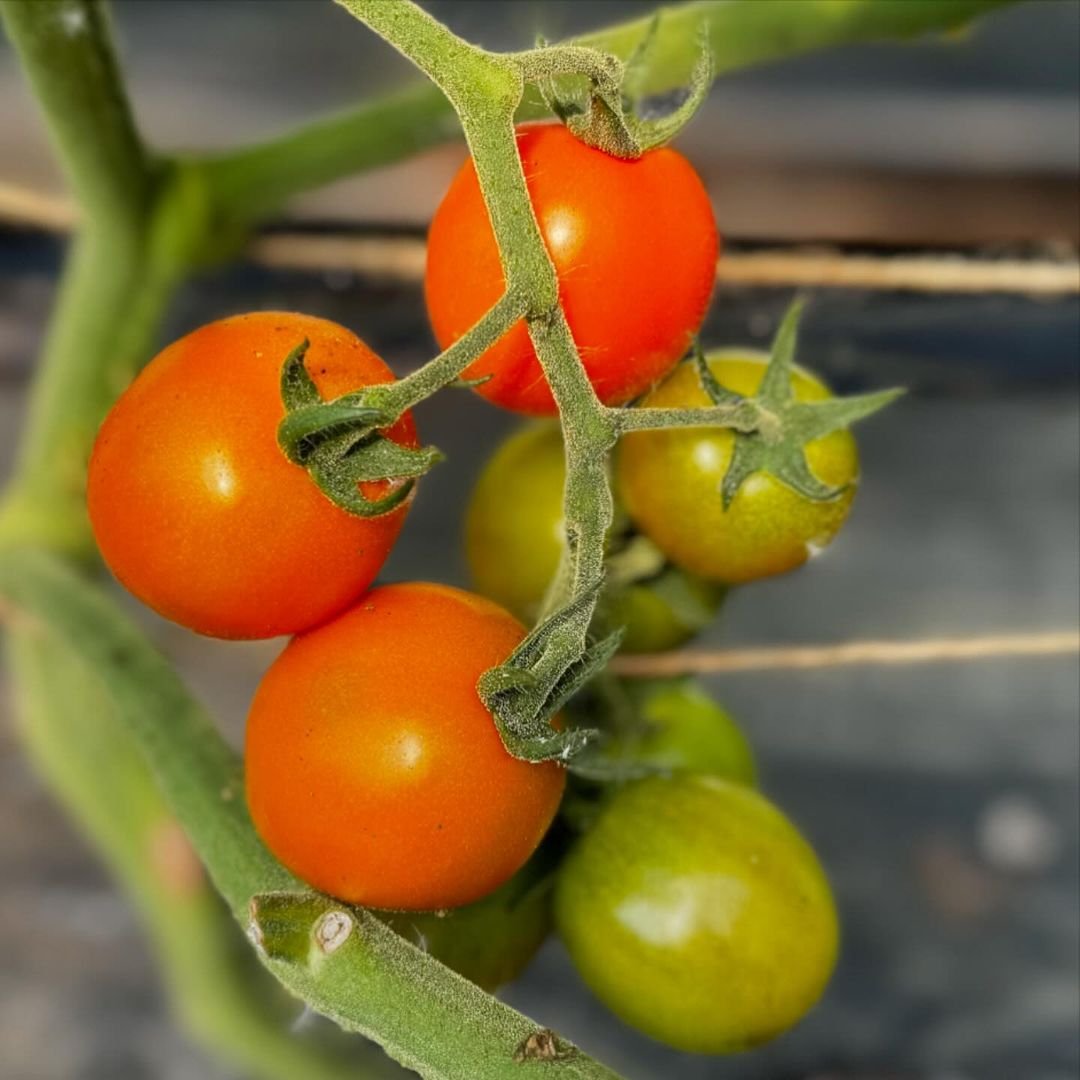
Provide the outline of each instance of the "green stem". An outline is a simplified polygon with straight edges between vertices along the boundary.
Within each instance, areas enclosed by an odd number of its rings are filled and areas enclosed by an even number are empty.
[[[609,413],[620,435],[632,431],[656,429],[670,427],[712,427],[721,426],[748,433],[758,430],[762,424],[762,414],[760,408],[753,400],[747,399],[736,403],[697,408],[656,408],[610,409]]]
[[[659,94],[674,89],[685,80],[697,48],[698,36],[704,27],[711,50],[714,77],[743,68],[820,49],[862,42],[887,41],[964,28],[978,17],[1018,0],[763,0],[699,0],[658,9],[659,23],[649,56],[649,69],[639,88],[645,94]],[[578,37],[578,43],[602,49],[626,60],[642,40],[653,17],[649,15]]]
[[[381,421],[384,425],[457,379],[468,365],[481,355],[527,312],[527,301],[521,293],[507,291],[493,307],[468,331],[452,345],[416,371],[395,382],[372,388],[355,395],[358,404],[366,404],[383,410],[388,419]]]
[[[32,5],[4,0],[0,13],[45,113],[58,156],[82,210],[84,226],[73,242],[34,385],[16,469],[0,512],[0,544],[32,542],[85,559],[94,552],[84,502],[85,465],[93,436],[109,405],[144,359],[176,281],[149,259],[154,197],[160,177],[138,139],[108,37],[102,6],[85,0],[43,0]]]
[[[2,0],[0,10],[6,32],[18,53],[28,80],[45,114],[51,138],[66,179],[89,226],[110,233],[122,231],[138,232],[153,195],[151,160],[138,135],[109,37],[105,8],[92,0],[36,0],[32,3]]]
[[[204,176],[211,194],[214,215],[236,223],[253,223],[275,214],[292,197],[349,175],[407,158],[432,145],[456,137],[460,130],[453,110],[446,98],[423,85],[322,119],[271,140],[234,150],[193,159]]]
[[[40,625],[16,619],[8,639],[8,657],[22,741],[33,762],[108,863],[141,914],[157,954],[173,1005],[190,1031],[234,1066],[269,1080],[340,1080],[360,1076],[357,1058],[296,1037],[287,1026],[294,1007],[259,970],[164,801],[98,677],[73,652]],[[363,1075],[386,1077],[389,1071],[372,1063]]]
[[[662,9],[641,91],[657,95],[684,85],[692,65],[702,25],[706,25],[715,76],[816,49],[862,42],[905,38],[962,28],[980,16],[1019,0],[699,0]],[[251,146],[199,159],[220,214],[247,223],[277,212],[290,197],[364,169],[389,164],[458,135],[458,126],[445,96],[434,86],[418,86],[406,92],[372,102]],[[653,19],[650,15],[581,35],[574,42],[627,59],[645,36]],[[518,120],[537,119],[549,113],[540,98],[531,94],[518,111]]]

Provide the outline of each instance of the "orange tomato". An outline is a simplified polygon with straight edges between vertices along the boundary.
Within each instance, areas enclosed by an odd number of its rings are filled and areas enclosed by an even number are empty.
[[[270,850],[305,882],[343,900],[377,908],[431,910],[461,906],[487,895],[511,877],[533,853],[557,811],[566,775],[556,763],[531,764],[510,756],[475,688],[481,673],[506,659],[526,631],[510,614],[484,598],[444,585],[413,583],[377,588],[340,618],[295,639],[269,669],[253,700],[247,728],[246,759],[248,804],[255,826]]]
[[[719,242],[708,196],[696,172],[680,154],[669,148],[651,150],[635,161],[621,160],[579,141],[562,124],[539,124],[518,129],[518,147],[534,211],[559,279],[561,300],[588,376],[603,402],[616,405],[633,398],[663,377],[686,351],[705,313],[712,290]],[[440,346],[446,348],[470,329],[502,295],[505,287],[498,251],[471,158],[457,174],[433,219],[428,240],[425,292],[430,319]],[[522,320],[465,370],[466,377],[492,376],[476,390],[493,403],[528,414],[555,414],[556,407]]]
[[[394,377],[383,361],[350,331],[327,320],[290,313],[262,312],[224,319],[200,328],[166,348],[144,370],[110,411],[98,435],[89,466],[88,508],[102,556],[119,580],[133,593],[164,616],[204,634],[227,638],[259,638],[291,633],[317,625],[344,609],[370,586],[400,531],[408,506],[376,518],[355,517],[328,500],[302,468],[288,461],[276,443],[276,429],[285,412],[279,390],[280,367],[289,353],[307,337],[306,367],[324,398],[333,398],[367,385],[391,381]],[[386,434],[405,446],[417,446],[413,421],[407,413]]]

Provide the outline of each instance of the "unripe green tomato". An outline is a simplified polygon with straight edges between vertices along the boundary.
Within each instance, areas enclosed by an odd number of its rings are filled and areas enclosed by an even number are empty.
[[[563,540],[563,496],[565,465],[561,431],[556,423],[540,422],[523,427],[504,441],[490,458],[472,492],[465,518],[465,552],[475,590],[506,607],[528,625],[536,621],[548,586],[558,569]],[[668,650],[691,638],[712,616],[722,601],[724,590],[669,567],[654,581],[634,583],[606,598],[604,610],[611,623],[625,625],[622,650],[630,653]]]
[[[672,772],[694,772],[707,774],[753,786],[757,780],[754,759],[749,742],[730,716],[691,678],[628,682],[626,691],[632,695],[642,723],[640,727],[612,737],[604,751],[612,758]]]
[[[550,932],[552,925],[553,860],[542,850],[512,878],[492,894],[475,903],[441,913],[374,912],[385,922],[405,938],[485,990],[491,991],[515,979],[526,967]]]
[[[685,1051],[714,1054],[741,1051],[767,1041],[793,1026],[818,1000],[834,967],[838,944],[837,917],[828,882],[813,851],[783,814],[754,789],[710,776],[683,774],[643,780],[623,788],[604,806],[592,829],[579,840],[558,871],[555,896],[556,926],[586,984],[623,1020],[658,1040]]]
[[[821,502],[810,501],[767,473],[755,473],[743,483],[725,510],[720,490],[733,453],[735,434],[726,428],[670,428],[626,434],[615,451],[616,490],[632,521],[677,566],[708,581],[735,585],[792,570],[833,540],[848,515],[858,478],[858,458],[854,436],[844,428],[807,443],[805,453],[810,470],[826,485],[846,488],[838,498]],[[709,354],[708,365],[721,386],[744,395],[753,395],[759,386],[769,358],[749,350],[726,350]],[[701,407],[711,404],[693,364],[684,363],[639,403],[644,407],[671,408]],[[795,367],[791,381],[796,401],[818,401],[832,396],[827,387],[811,373]]]
[[[602,598],[601,607],[610,625],[623,626],[624,632],[620,648],[625,653],[646,653],[667,651],[686,642],[711,622],[726,596],[726,588],[696,578],[673,566],[666,566],[657,577],[619,587]]]

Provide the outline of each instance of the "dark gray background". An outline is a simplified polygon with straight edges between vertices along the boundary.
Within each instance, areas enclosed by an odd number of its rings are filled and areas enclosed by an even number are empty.
[[[826,1000],[798,1030],[759,1053],[730,1060],[678,1056],[621,1027],[581,987],[554,941],[506,998],[635,1078],[917,1077],[938,1080],[1065,1080],[1077,1073],[1077,661],[1070,657],[730,676],[709,683],[755,741],[767,790],[806,829],[832,874],[845,922],[841,967]],[[864,480],[850,523],[828,553],[795,576],[738,590],[702,645],[778,644],[1071,629],[1078,625],[1078,301],[818,293],[811,298],[802,359],[848,390],[908,382],[912,395],[859,431]],[[1079,6],[1053,0],[998,14],[965,43],[851,49],[764,68],[720,83],[685,147],[705,171],[725,233],[738,236],[924,241],[1025,239],[1034,248],[1076,234],[1075,176],[1077,171]],[[18,1080],[225,1076],[170,1026],[133,916],[20,759],[5,715],[0,729],[0,1075]],[[328,5],[293,0],[205,3],[123,2],[118,21],[143,123],[173,145],[225,141],[240,129],[253,135],[408,77],[407,70]],[[258,307],[290,307],[327,315],[356,329],[401,371],[421,363],[432,350],[418,288],[331,275],[271,274],[246,264],[192,284],[170,314],[170,335],[222,314]],[[514,421],[465,393],[447,393],[418,410],[423,436],[448,451],[450,461],[426,482],[385,576],[465,582],[458,535],[461,506],[486,454]],[[55,282],[58,242],[15,230],[0,232],[0,475],[9,467],[31,365]],[[237,738],[251,690],[279,643],[222,646],[156,620],[128,604]],[[316,195],[295,210],[304,217],[421,222],[458,151],[430,154],[425,165]],[[433,6],[462,32],[506,46],[608,20],[645,4],[446,3]],[[53,185],[37,118],[16,84],[9,53],[0,50],[0,178]],[[789,297],[783,292],[723,290],[704,338],[711,344],[764,343]],[[960,237],[935,232],[947,207],[970,205],[976,205]],[[1008,219],[1033,190],[1047,193],[1047,214]],[[803,204],[790,197],[802,177],[814,188]],[[896,207],[898,182],[915,203]]]

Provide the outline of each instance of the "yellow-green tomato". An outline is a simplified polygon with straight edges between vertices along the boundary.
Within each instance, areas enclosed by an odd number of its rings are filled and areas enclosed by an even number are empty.
[[[504,440],[487,463],[473,491],[465,518],[465,551],[475,590],[503,605],[529,625],[537,619],[547,588],[558,568],[563,542],[563,496],[565,465],[561,433],[558,424],[545,422],[527,425]],[[725,590],[669,567],[652,580],[628,585],[605,598],[604,614],[611,623],[624,626],[623,652],[664,651],[686,641],[709,621],[720,605]]]
[[[732,456],[735,436],[729,428],[671,428],[631,433],[623,438],[616,452],[616,481],[618,493],[633,522],[678,566],[709,581],[736,584],[786,572],[799,566],[833,539],[848,515],[858,477],[858,459],[855,441],[849,430],[838,430],[806,444],[805,453],[810,470],[826,485],[847,488],[838,498],[817,503],[802,496],[771,475],[759,472],[746,479],[725,511],[720,488]],[[721,351],[709,355],[708,365],[721,386],[747,396],[756,393],[768,361],[764,355],[746,351]],[[693,364],[682,364],[640,403],[644,406],[661,408],[706,406],[710,404]],[[792,377],[794,396],[799,401],[818,401],[832,396],[828,388],[811,373],[796,367]]]
[[[499,445],[486,464],[472,492],[465,517],[465,550],[472,580],[477,591],[507,608],[528,625],[535,621],[547,589],[558,568],[563,542],[563,490],[565,470],[561,432],[557,423],[537,422],[520,428]]]
[[[781,812],[752,788],[709,776],[685,774],[636,782],[617,792],[563,863],[556,880],[555,923],[579,972],[596,995],[622,1019],[656,1039],[684,1051],[715,1054],[740,1051],[765,1042],[794,1025],[819,999],[833,970],[838,946],[837,916],[827,879],[811,848]]]
[[[626,689],[633,699],[641,725],[611,737],[604,750],[612,759],[673,772],[705,773],[752,786],[756,781],[756,769],[750,744],[732,718],[693,679],[679,678],[628,683]]]
[[[491,991],[517,977],[526,967],[552,929],[552,859],[542,850],[504,885],[480,901],[441,913],[377,912],[379,917],[404,937],[485,990]]]

